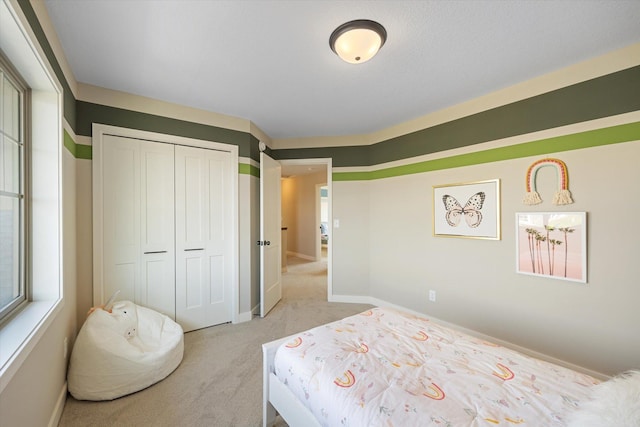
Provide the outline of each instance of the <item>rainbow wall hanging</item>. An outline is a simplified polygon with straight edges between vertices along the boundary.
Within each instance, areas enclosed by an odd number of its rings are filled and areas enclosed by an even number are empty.
[[[557,205],[564,205],[573,203],[572,197],[568,187],[568,170],[566,164],[561,160],[553,158],[546,158],[535,162],[528,168],[526,176],[526,194],[524,200],[524,204],[529,205],[534,205],[543,202],[539,194],[536,190],[536,186],[535,182],[538,171],[543,167],[551,166],[555,168],[559,179],[559,188],[554,196],[553,203]]]

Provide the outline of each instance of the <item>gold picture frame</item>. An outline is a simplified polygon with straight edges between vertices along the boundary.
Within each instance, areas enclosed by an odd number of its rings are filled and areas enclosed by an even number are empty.
[[[500,179],[433,186],[433,235],[437,237],[450,237],[495,240],[501,240],[501,218]]]

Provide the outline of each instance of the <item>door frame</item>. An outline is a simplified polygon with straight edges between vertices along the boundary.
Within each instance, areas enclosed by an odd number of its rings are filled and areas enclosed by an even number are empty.
[[[278,161],[283,165],[303,165],[307,166],[326,165],[326,172],[328,208],[328,229],[330,238],[329,239],[327,247],[327,300],[332,302],[333,290],[332,284],[333,264],[333,238],[332,189],[332,158],[308,158],[306,159],[284,159]],[[320,239],[318,232],[316,238]]]
[[[233,323],[238,323],[240,318],[239,307],[239,223],[238,210],[239,198],[238,167],[239,153],[238,146],[229,144],[127,128],[101,124],[92,123],[92,185],[93,251],[93,305],[103,304],[109,295],[103,296],[101,291],[104,274],[102,262],[103,228],[103,190],[102,151],[104,135],[109,135],[149,141],[217,150],[231,153],[231,198],[232,246],[231,251],[233,260],[232,261],[231,311]]]

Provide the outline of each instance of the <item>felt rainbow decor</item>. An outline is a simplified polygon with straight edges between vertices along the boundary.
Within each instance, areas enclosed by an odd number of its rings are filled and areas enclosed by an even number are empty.
[[[526,176],[526,194],[524,200],[524,204],[529,205],[540,204],[542,200],[536,189],[535,181],[537,173],[542,167],[551,166],[555,168],[557,172],[559,180],[559,188],[554,197],[553,203],[557,205],[573,204],[572,196],[568,188],[568,170],[566,164],[561,160],[553,158],[546,158],[535,162],[528,168]]]

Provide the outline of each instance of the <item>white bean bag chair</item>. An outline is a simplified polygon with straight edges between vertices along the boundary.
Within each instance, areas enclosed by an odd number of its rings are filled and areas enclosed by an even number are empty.
[[[111,313],[102,309],[96,309],[89,316],[78,334],[71,356],[68,374],[68,388],[73,397],[79,400],[111,400],[143,389],[163,379],[176,369],[182,360],[184,345],[182,327],[166,316],[128,301],[119,301],[113,305]]]

